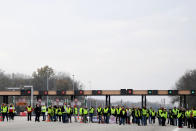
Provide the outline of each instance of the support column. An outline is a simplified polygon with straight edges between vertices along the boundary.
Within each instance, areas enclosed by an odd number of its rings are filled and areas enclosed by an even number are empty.
[[[147,105],[146,95],[144,96],[145,102],[145,108]]]
[[[109,94],[109,102],[108,100],[109,104],[108,102],[109,108],[111,105],[111,96]]]
[[[106,95],[105,107],[106,106],[108,106],[108,95]]]
[[[187,108],[186,95],[184,95],[184,108],[186,109]]]
[[[142,94],[142,99],[141,108],[143,108],[143,96]]]
[[[180,96],[180,107],[182,107],[182,96]]]
[[[8,104],[8,96],[3,96],[3,103]]]

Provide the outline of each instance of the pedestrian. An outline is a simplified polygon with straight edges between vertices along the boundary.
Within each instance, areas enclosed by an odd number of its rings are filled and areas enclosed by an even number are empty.
[[[89,123],[92,122],[93,123],[94,110],[95,110],[93,106],[91,106],[91,108],[89,110],[89,116],[90,120],[89,118]]]
[[[41,107],[41,111],[43,118],[42,122],[43,121],[47,120],[46,119],[46,111],[47,109],[45,105],[42,105]]]
[[[167,117],[168,115],[166,109],[163,109],[163,110],[161,114],[161,119],[162,117],[161,123],[162,121],[162,126],[165,126],[166,124]]]
[[[120,123],[120,114],[121,110],[122,110],[120,106],[119,105],[116,109],[116,115],[117,113],[116,120],[116,124]]]
[[[26,108],[27,114],[27,120],[30,121],[31,121],[32,113],[33,109],[29,104]]]
[[[174,126],[177,126],[177,119],[178,111],[179,111],[175,106],[172,111],[173,115],[173,122]]]
[[[191,116],[192,116],[193,128],[196,129],[196,109],[195,107],[192,111]]]
[[[120,113],[120,121],[119,125],[123,124],[124,126],[126,121],[127,115],[127,113],[124,107],[122,107],[122,109]]]
[[[146,107],[143,107],[142,112],[142,125],[145,126],[147,125],[147,111]]]
[[[78,110],[77,106],[75,104],[74,106],[73,113],[75,121],[76,122],[77,122]]]
[[[88,121],[87,117],[88,113],[88,110],[86,106],[83,110],[83,119],[84,123],[87,123]]]
[[[14,120],[15,108],[13,104],[11,104],[8,109],[10,119],[13,120]]]
[[[8,106],[6,104],[2,104],[1,108],[1,112],[3,117],[3,122],[5,118],[6,118],[8,122]]]
[[[34,110],[35,114],[35,123],[36,121],[40,122],[41,108],[37,103],[36,106]]]
[[[98,121],[99,125],[102,121],[102,115],[103,111],[100,105],[97,109],[97,113],[99,122]]]
[[[178,120],[178,126],[179,128],[183,128],[183,120],[184,116],[183,111],[184,110],[180,109],[177,116]]]
[[[152,109],[151,116],[151,123],[154,124],[155,124],[156,115],[156,111],[155,113],[154,109]]]

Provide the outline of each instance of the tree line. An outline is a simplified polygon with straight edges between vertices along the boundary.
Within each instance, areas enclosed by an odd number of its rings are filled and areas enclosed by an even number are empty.
[[[48,89],[51,90],[73,90],[73,83],[74,85],[74,89],[80,89],[83,87],[83,83],[82,85],[81,82],[73,80],[67,73],[62,72],[58,72],[56,73],[53,68],[48,66],[44,66],[44,67],[39,68],[31,74],[33,75],[31,76],[30,76],[18,73],[16,74],[7,74],[2,70],[0,70],[0,90],[7,90],[8,87],[24,87],[24,85],[33,85],[34,89],[39,91],[42,90],[46,90],[47,88],[47,81],[48,83]]]

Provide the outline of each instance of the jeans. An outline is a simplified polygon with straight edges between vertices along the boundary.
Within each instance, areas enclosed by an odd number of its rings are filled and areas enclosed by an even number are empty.
[[[43,120],[44,122],[46,119],[46,117],[45,112],[42,112]]]
[[[90,113],[89,116],[90,118],[89,123],[92,122],[93,124],[93,113]]]
[[[152,124],[152,116],[149,116],[149,124]]]
[[[138,125],[139,127],[140,123],[140,117],[136,117],[136,122]]]
[[[67,119],[67,114],[65,113],[62,114],[62,119],[63,123],[66,123],[68,118]]]
[[[124,126],[125,124],[125,120],[126,118],[125,117],[121,117],[119,125],[123,124]]]
[[[103,122],[102,121],[102,115],[99,115],[99,123]]]
[[[142,116],[142,125],[147,125],[147,121],[146,116]]]

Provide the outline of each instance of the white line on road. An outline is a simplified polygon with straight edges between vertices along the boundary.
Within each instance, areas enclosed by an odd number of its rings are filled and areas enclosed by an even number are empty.
[[[181,128],[176,128],[172,131],[179,131],[180,129]]]

